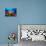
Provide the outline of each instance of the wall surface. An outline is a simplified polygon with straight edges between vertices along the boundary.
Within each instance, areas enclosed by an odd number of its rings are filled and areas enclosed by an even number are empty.
[[[1,0],[0,3],[0,44],[7,44],[8,42],[7,35],[8,37],[9,32],[16,32],[17,33],[18,32],[17,28],[17,24],[46,24],[46,0]],[[15,17],[5,17],[5,13],[4,15],[5,11],[5,8],[15,8],[13,7],[17,8],[17,16]],[[17,40],[16,41],[17,43]]]

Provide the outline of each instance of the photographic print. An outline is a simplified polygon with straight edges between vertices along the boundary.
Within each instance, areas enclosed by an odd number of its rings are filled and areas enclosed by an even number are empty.
[[[15,8],[5,8],[5,16],[16,16],[17,12],[17,9]]]

